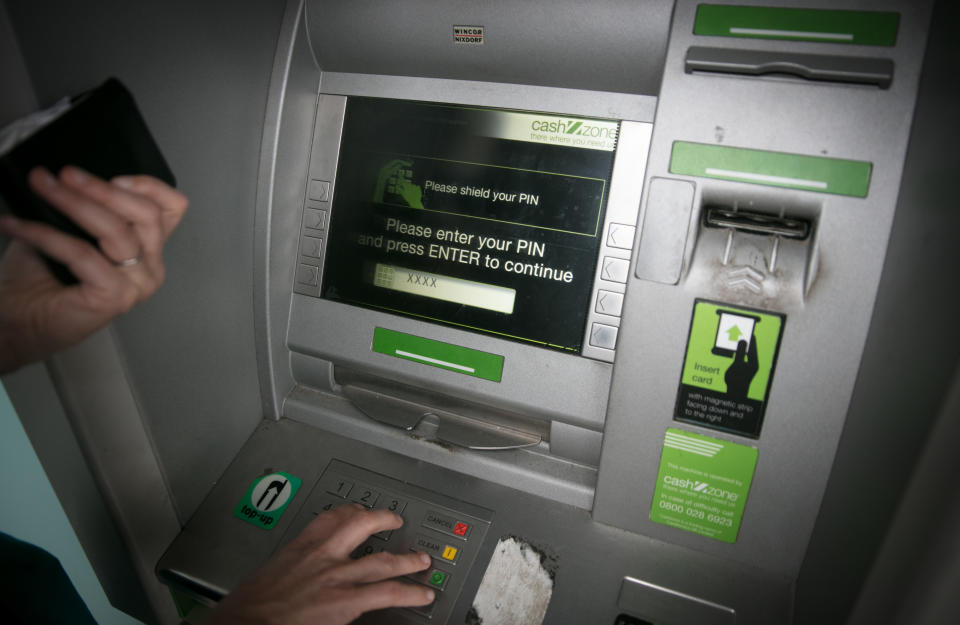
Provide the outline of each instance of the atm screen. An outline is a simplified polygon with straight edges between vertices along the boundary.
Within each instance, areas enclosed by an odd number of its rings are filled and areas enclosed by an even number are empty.
[[[619,125],[614,121],[524,112],[366,98],[350,98],[347,103],[332,209],[321,295],[325,299],[381,310],[553,349],[580,353],[599,251]]]

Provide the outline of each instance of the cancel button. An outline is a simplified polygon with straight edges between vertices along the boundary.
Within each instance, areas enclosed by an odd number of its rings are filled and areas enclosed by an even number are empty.
[[[422,522],[422,526],[460,539],[468,540],[471,528],[471,524],[448,515],[437,512],[429,509]]]

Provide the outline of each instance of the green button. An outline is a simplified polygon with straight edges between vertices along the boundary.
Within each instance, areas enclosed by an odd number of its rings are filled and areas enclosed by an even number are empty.
[[[429,583],[435,587],[442,588],[446,579],[447,574],[443,572],[438,570],[434,570],[430,576]]]
[[[702,4],[698,6],[694,29],[694,35],[739,37],[885,46],[895,45],[899,22],[899,14],[894,12],[826,10]]]
[[[866,198],[872,170],[872,163],[865,162],[705,144],[677,141],[673,146],[670,167],[670,173],[719,179]]]
[[[496,382],[501,380],[504,360],[503,356],[488,353],[430,339],[377,327],[374,331],[372,348],[375,352]]]

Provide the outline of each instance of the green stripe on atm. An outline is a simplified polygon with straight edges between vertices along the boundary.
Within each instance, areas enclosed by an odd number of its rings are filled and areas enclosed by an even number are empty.
[[[883,46],[895,46],[899,23],[899,13],[892,12],[806,9],[702,4],[698,6],[694,29],[696,35],[758,38]]]
[[[386,329],[379,327],[375,327],[372,349],[376,352],[496,382],[501,380],[504,360],[502,356]]]
[[[873,164],[867,162],[784,153],[778,152],[677,141],[673,145],[669,172],[676,174],[704,177],[858,197],[866,197],[868,191]]]

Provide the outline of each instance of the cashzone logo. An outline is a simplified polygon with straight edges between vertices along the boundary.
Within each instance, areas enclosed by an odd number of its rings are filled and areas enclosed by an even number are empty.
[[[531,129],[536,132],[546,132],[593,138],[616,139],[617,129],[614,125],[593,125],[582,120],[564,119],[534,119],[531,124]]]
[[[483,128],[483,132],[490,136],[506,139],[604,151],[615,151],[619,127],[619,122],[610,120],[556,116],[542,113],[531,113],[511,111],[487,111],[487,122]]]
[[[698,481],[693,479],[681,478],[669,475],[665,475],[663,479],[664,484],[682,489],[701,493],[712,496],[726,499],[731,502],[736,502],[739,498],[739,494],[730,491],[725,489],[712,486],[707,482]]]

